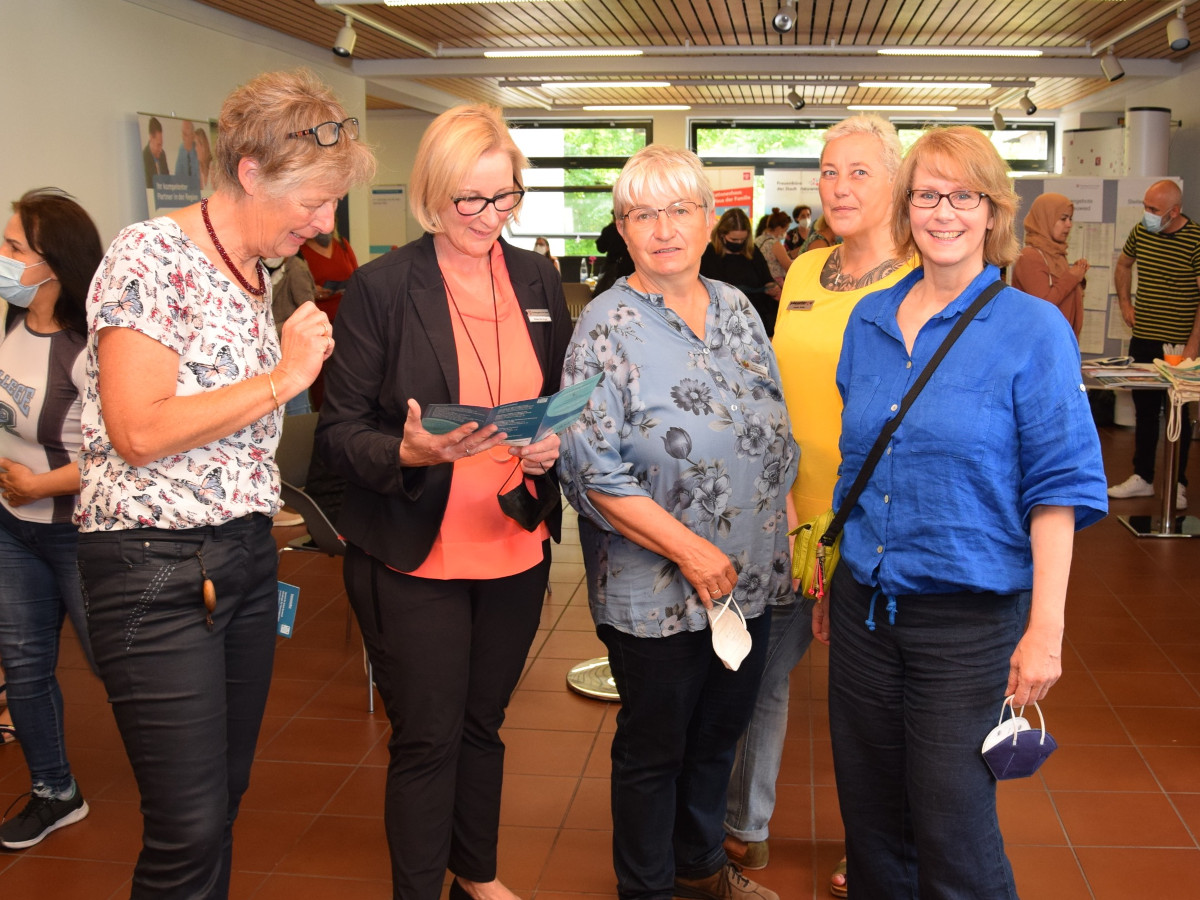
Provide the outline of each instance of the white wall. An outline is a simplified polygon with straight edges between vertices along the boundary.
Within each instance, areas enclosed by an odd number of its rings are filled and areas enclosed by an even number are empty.
[[[276,48],[264,45],[265,29],[198,4],[167,0],[46,0],[21,3],[3,2],[5,47],[0,56],[0,84],[4,84],[3,148],[0,152],[0,207],[4,208],[29,188],[54,185],[73,193],[95,220],[105,244],[125,225],[146,217],[146,203],[136,113],[146,112],[200,119],[216,118],[225,95],[260,72],[308,66],[334,90],[351,114],[366,123],[365,81],[332,61],[332,55],[300,42],[273,38]],[[357,189],[351,198],[351,229],[357,254],[367,259],[367,190]]]

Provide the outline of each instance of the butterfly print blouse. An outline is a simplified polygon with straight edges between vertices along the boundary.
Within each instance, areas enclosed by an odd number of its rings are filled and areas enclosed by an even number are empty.
[[[176,395],[188,395],[219,388],[274,369],[281,354],[272,318],[270,292],[261,299],[250,298],[217,269],[171,218],[163,217],[124,228],[109,248],[91,285],[88,302],[89,326],[82,419],[81,490],[75,518],[82,531],[151,527],[173,529],[219,524],[250,513],[274,514],[279,505],[279,476],[273,457],[283,416],[278,410],[220,440],[137,467],[123,460],[110,443],[99,401],[97,344],[99,331],[108,327],[132,328],[166,346],[180,357]]]

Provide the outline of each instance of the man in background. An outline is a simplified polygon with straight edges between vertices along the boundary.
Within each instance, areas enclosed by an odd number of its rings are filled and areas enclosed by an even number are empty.
[[[1142,220],[1132,228],[1117,262],[1114,279],[1123,320],[1133,329],[1128,352],[1135,362],[1150,362],[1164,355],[1163,343],[1184,345],[1184,358],[1195,358],[1200,350],[1200,227],[1181,212],[1182,191],[1174,181],[1162,180],[1151,185],[1144,194]],[[1137,390],[1132,392],[1135,414],[1134,473],[1126,480],[1108,488],[1108,496],[1118,499],[1153,495],[1160,412],[1169,400],[1165,390]],[[1179,482],[1175,487],[1177,509],[1187,508],[1186,475],[1192,427],[1185,406],[1179,441]],[[1132,293],[1132,274],[1137,264],[1138,286],[1135,302]]]

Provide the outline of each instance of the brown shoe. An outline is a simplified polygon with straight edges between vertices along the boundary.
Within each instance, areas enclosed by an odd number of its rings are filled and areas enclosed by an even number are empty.
[[[675,878],[673,897],[688,900],[779,900],[778,894],[748,879],[731,863],[727,863],[724,867],[709,877],[698,879]]]
[[[742,869],[757,871],[767,867],[769,860],[769,848],[767,840],[746,842],[732,835],[726,835],[723,843],[728,859]]]

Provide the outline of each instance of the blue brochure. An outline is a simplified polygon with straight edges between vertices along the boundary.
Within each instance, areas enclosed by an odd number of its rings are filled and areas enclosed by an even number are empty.
[[[603,373],[599,373],[581,382],[566,388],[550,396],[509,403],[492,408],[467,405],[445,404],[430,404],[425,411],[421,422],[431,434],[445,434],[469,422],[476,422],[482,427],[494,423],[506,436],[503,444],[522,446],[541,439],[551,433],[560,433],[577,420]]]

